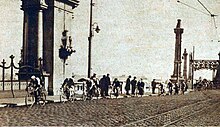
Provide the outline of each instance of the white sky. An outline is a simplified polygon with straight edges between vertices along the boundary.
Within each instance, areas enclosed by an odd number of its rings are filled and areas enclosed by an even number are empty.
[[[159,78],[168,79],[173,72],[175,38],[174,29],[179,17],[182,21],[181,27],[185,29],[184,30],[182,42],[182,53],[184,48],[187,48],[187,53],[192,52],[193,46],[195,46],[195,59],[218,59],[218,54],[220,50],[218,39],[220,39],[213,25],[211,17],[177,2],[174,0],[138,0],[138,2],[133,0],[94,0],[95,5],[93,8],[93,20],[98,23],[101,30],[99,34],[95,33],[92,42],[92,72],[102,75],[108,73],[112,75],[143,75],[150,78]],[[87,74],[88,40],[87,38],[89,33],[89,8],[90,0],[81,0],[80,4],[75,11],[74,30],[75,39],[74,39],[77,52],[71,61],[76,66],[72,68],[75,74],[80,73]],[[220,3],[216,0],[200,0],[210,11],[211,13],[220,14]],[[180,1],[206,13],[209,13],[195,0],[182,0]],[[216,16],[216,23],[220,28],[220,18]],[[211,77],[212,76],[209,71],[207,76]]]
[[[187,47],[187,53],[192,52],[193,45],[195,48],[195,59],[218,59],[218,54],[220,50],[218,39],[220,39],[220,33],[216,34],[211,17],[177,2],[174,0],[136,0],[136,2],[133,0],[94,0],[95,5],[93,8],[93,20],[98,23],[101,30],[99,34],[95,33],[92,42],[92,73],[94,72],[100,75],[108,73],[112,75],[124,75],[141,76],[143,75],[147,77],[151,80],[153,78],[161,78],[165,79],[169,78],[173,73],[174,52],[175,40],[174,28],[176,27],[177,20],[179,17],[182,21],[181,27],[184,28],[182,43],[182,50]],[[0,56],[3,58],[8,55],[15,54],[17,60],[19,59],[22,39],[22,26],[23,14],[21,9],[19,14],[17,13],[20,8],[20,0],[14,0],[13,7],[7,7],[9,0],[0,1],[0,6],[4,11],[0,12],[0,20],[2,23],[0,26],[0,46],[5,48],[0,48]],[[67,60],[68,64],[67,69],[71,69],[76,74],[82,74],[87,75],[88,46],[89,24],[89,18],[90,0],[81,0],[79,5],[74,12],[74,17],[72,31],[73,42],[77,51],[71,58]],[[210,11],[212,13],[220,15],[220,0],[200,0]],[[197,0],[180,0],[180,1],[206,13],[208,13],[198,2]],[[210,71],[201,72],[197,71],[196,75],[205,77],[206,73],[210,78],[212,76]],[[220,28],[220,16],[216,16],[216,26]],[[10,26],[4,25],[10,22]],[[16,13],[6,13],[10,11]],[[12,30],[17,27],[17,31]]]

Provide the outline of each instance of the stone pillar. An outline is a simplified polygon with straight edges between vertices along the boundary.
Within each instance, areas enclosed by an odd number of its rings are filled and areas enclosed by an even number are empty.
[[[175,35],[176,33],[175,44],[175,52],[174,65],[174,69],[172,77],[171,75],[171,80],[173,83],[177,83],[179,80],[181,76],[181,46],[182,38],[183,28],[180,28],[181,24],[181,20],[179,19],[178,18],[176,28],[174,30]]]
[[[43,58],[43,17],[42,10],[39,10],[38,13],[38,43],[37,41],[38,45],[38,53],[37,51],[38,55],[37,54],[38,57],[39,58]]]
[[[21,8],[24,12],[23,35],[23,55],[22,57],[23,65],[28,65],[34,68],[40,67],[39,66],[39,58],[43,58],[43,16],[42,11],[47,8],[47,6],[44,1],[45,0],[22,0],[22,4]]]
[[[187,54],[186,49],[184,49],[183,57],[184,63],[183,73],[184,81],[187,82],[187,58],[188,52]]]
[[[39,58],[44,59],[43,56],[43,14],[42,14],[44,9],[47,9],[47,5],[46,5],[44,0],[21,0],[22,2],[21,8],[24,12],[23,32],[23,41],[22,58],[21,63],[20,65],[24,67],[19,70],[19,78],[20,80],[24,80],[28,79],[33,75],[40,77],[41,76],[40,72],[41,72],[39,68],[40,68],[40,63],[41,65]]]

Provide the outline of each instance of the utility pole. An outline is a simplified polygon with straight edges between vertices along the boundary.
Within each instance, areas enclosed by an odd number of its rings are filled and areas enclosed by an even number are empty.
[[[90,7],[90,22],[89,33],[88,42],[89,40],[88,49],[88,78],[92,77],[91,76],[91,50],[92,36],[92,14],[93,0],[91,0]]]

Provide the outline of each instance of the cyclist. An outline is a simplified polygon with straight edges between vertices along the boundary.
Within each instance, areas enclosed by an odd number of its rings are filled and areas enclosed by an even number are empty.
[[[38,96],[39,98],[40,92],[40,83],[39,85],[40,81],[38,77],[37,79],[34,75],[32,76],[31,77],[31,81],[30,79],[29,87],[33,87],[33,91],[34,89],[33,93],[35,98],[35,103],[37,103],[39,99]]]
[[[66,78],[63,83],[61,87],[62,89],[63,87],[63,90],[67,98],[68,100],[70,96],[70,87],[71,89],[73,85],[74,87],[74,82],[72,78]]]
[[[113,91],[115,96],[118,97],[119,96],[119,92],[120,86],[121,85],[117,78],[115,78],[113,82]]]

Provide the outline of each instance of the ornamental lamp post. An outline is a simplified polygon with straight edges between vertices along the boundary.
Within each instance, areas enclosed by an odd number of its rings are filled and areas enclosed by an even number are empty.
[[[60,46],[59,53],[59,58],[63,60],[63,78],[65,78],[65,68],[66,60],[69,58],[67,57],[72,55],[71,54],[76,52],[76,51],[72,49],[72,40],[71,36],[67,36],[67,34],[68,30],[64,30],[62,33],[62,39],[61,37],[62,45]],[[68,45],[67,46],[67,41],[69,41]]]
[[[94,29],[98,34],[100,30],[100,29],[97,23],[95,22],[94,24],[92,18],[93,18],[92,15],[92,8],[94,5],[93,0],[91,0],[90,7],[90,25],[88,41],[89,41],[88,50],[88,78],[90,78],[91,74],[91,48],[92,38],[94,35]],[[96,28],[95,26],[96,24]]]

